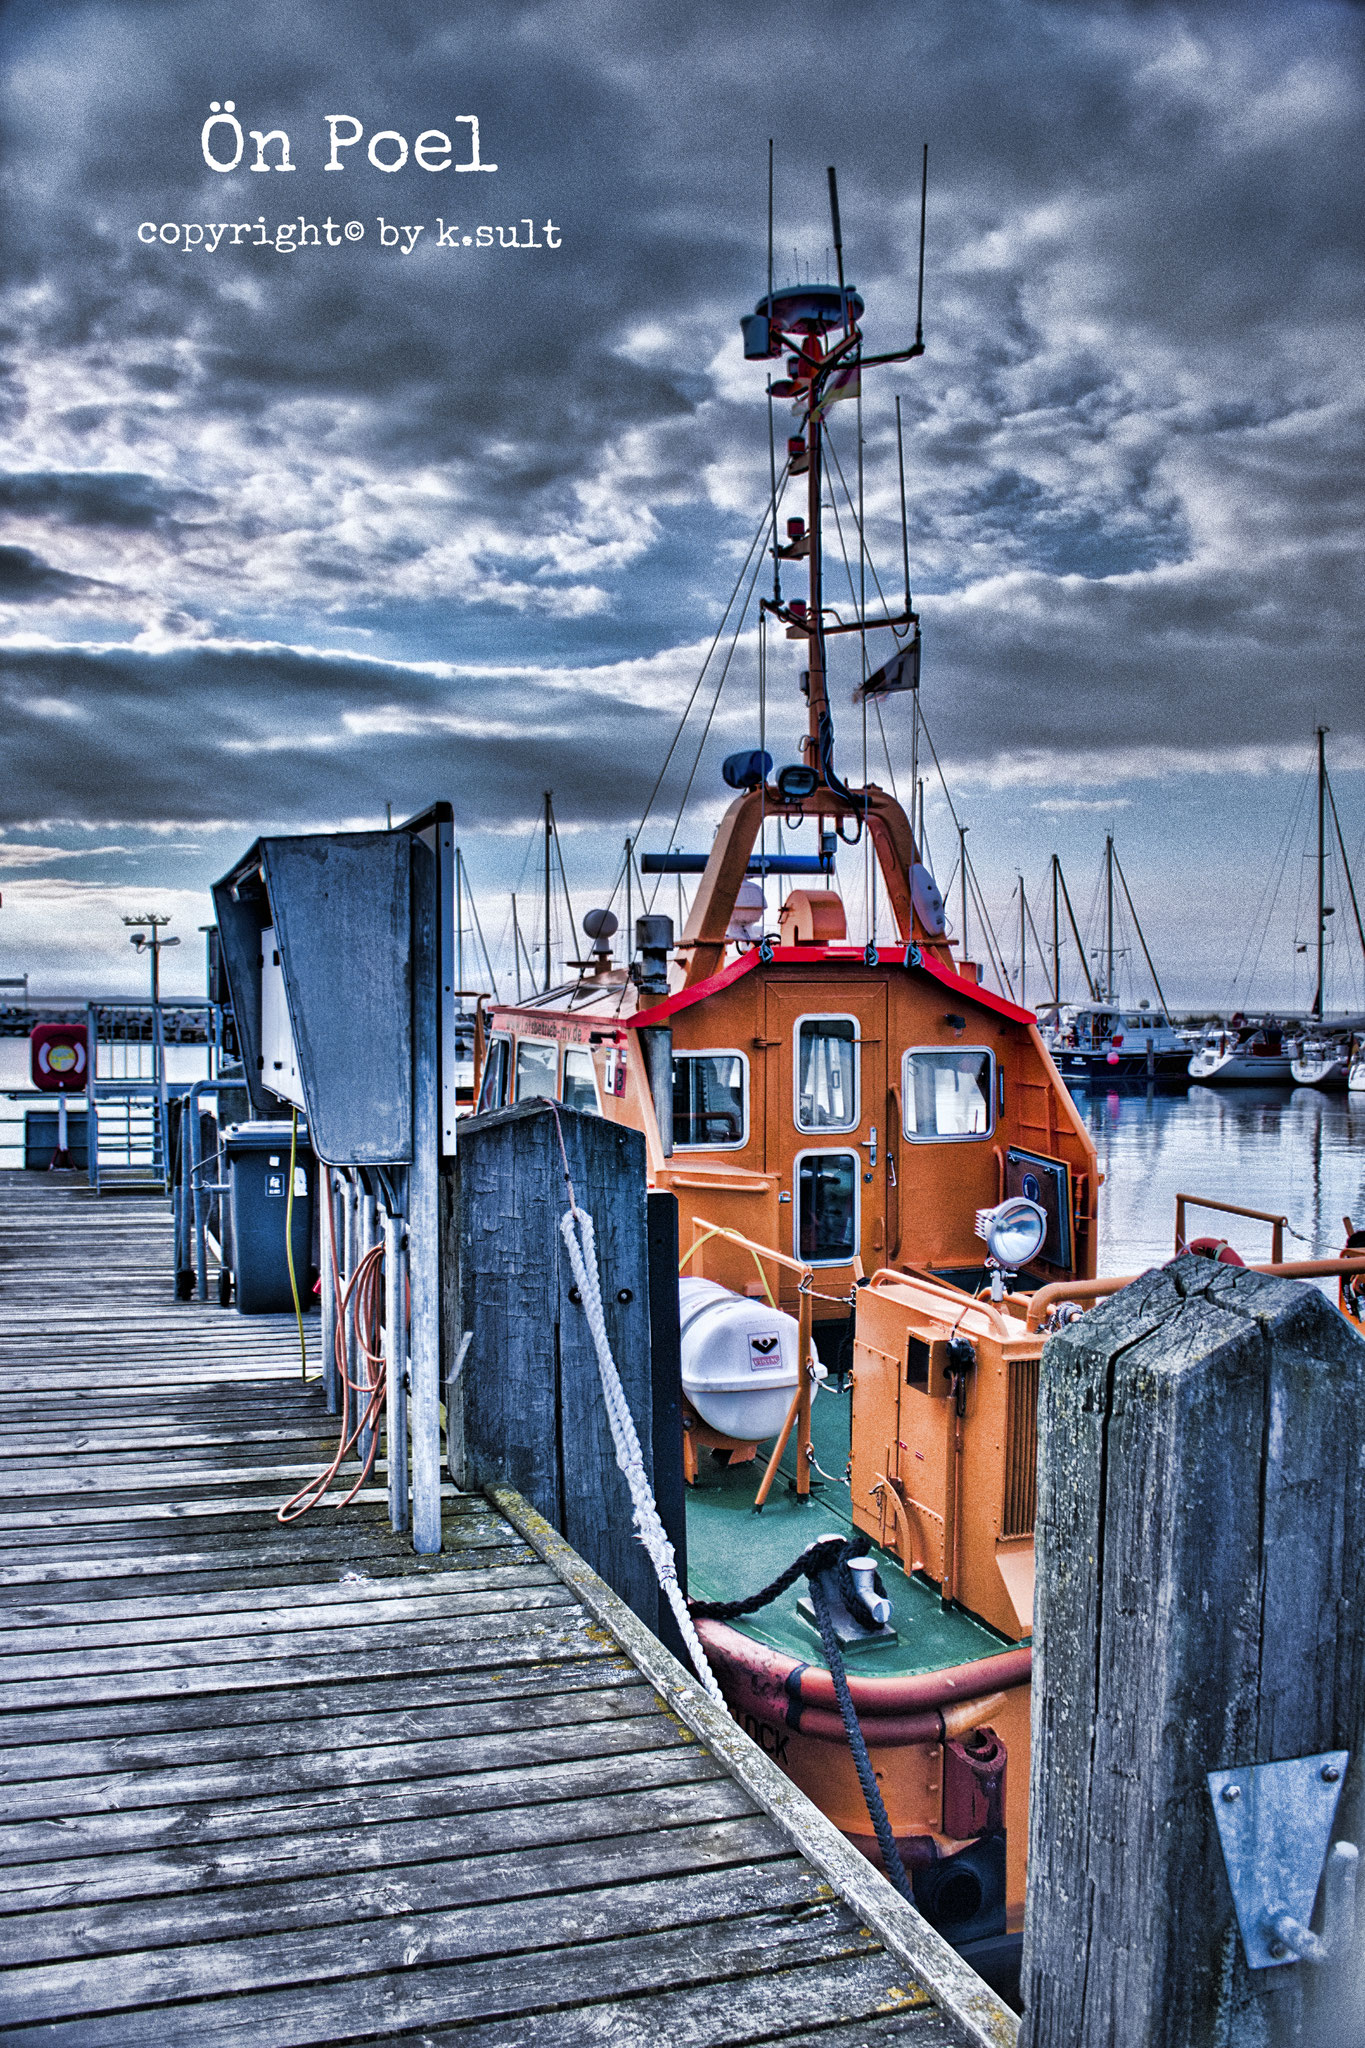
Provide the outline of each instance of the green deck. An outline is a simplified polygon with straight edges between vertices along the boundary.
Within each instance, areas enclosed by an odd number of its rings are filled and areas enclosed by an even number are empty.
[[[853,1529],[848,1487],[815,1475],[810,1501],[802,1504],[787,1483],[795,1474],[795,1432],[762,1514],[751,1510],[771,1446],[763,1446],[753,1464],[724,1468],[702,1452],[700,1484],[687,1493],[688,1586],[692,1598],[727,1600],[749,1595],[772,1581],[812,1541],[824,1534]],[[887,1553],[875,1551],[900,1640],[894,1647],[861,1652],[849,1658],[857,1675],[915,1675],[997,1654],[1011,1641],[959,1610],[945,1607],[932,1587],[906,1575]],[[808,1590],[803,1579],[767,1607],[735,1624],[754,1639],[806,1662],[824,1666],[819,1637],[797,1612],[797,1601]],[[816,1458],[827,1473],[843,1475],[849,1458],[850,1395],[836,1392],[832,1379],[820,1390],[812,1409],[812,1440]]]

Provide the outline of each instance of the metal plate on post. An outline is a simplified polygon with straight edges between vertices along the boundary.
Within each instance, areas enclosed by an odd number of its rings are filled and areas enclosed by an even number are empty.
[[[1207,1780],[1248,1967],[1255,1970],[1286,1966],[1298,1960],[1276,1937],[1270,1924],[1273,1915],[1287,1912],[1306,1929],[1310,1925],[1350,1752],[1337,1750],[1308,1757],[1209,1772]]]

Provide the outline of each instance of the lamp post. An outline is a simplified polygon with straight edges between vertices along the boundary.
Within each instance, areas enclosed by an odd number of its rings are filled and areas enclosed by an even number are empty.
[[[130,943],[140,955],[144,952],[150,954],[154,1075],[158,1103],[162,1180],[169,1187],[171,1173],[169,1138],[169,1121],[165,1051],[160,1009],[159,958],[161,950],[180,944],[179,937],[160,937],[161,930],[172,921],[169,916],[149,912],[138,916],[123,916],[123,924],[131,928]]]
[[[131,933],[130,942],[139,954],[149,951],[151,963],[151,996],[154,1013],[159,1007],[159,955],[163,949],[176,946],[181,942],[178,937],[163,938],[159,936],[160,930],[171,922],[170,917],[148,913],[138,916],[123,916],[124,926],[136,928]]]

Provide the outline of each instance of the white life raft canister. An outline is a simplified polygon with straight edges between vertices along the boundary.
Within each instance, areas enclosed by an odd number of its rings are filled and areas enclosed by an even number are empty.
[[[741,1296],[716,1283],[685,1276],[679,1282],[681,1341],[681,1375],[683,1390],[703,1421],[720,1433],[746,1441],[761,1441],[778,1435],[796,1393],[799,1328],[796,1319],[763,1301]],[[818,1379],[826,1377],[811,1348]]]

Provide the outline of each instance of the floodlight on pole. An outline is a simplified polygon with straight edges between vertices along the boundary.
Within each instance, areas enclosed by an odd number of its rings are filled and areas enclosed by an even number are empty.
[[[161,938],[160,931],[171,922],[170,916],[150,912],[137,916],[123,915],[124,926],[132,928],[129,942],[140,954],[151,952],[151,995],[154,1008],[159,1005],[159,956],[162,949],[179,945],[179,937]]]

